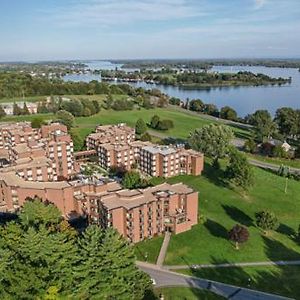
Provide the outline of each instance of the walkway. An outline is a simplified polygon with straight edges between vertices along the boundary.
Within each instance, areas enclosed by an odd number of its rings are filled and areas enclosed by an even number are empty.
[[[171,270],[191,269],[212,268],[218,268],[239,267],[260,266],[285,265],[300,265],[300,260],[296,260],[294,261],[275,261],[255,262],[235,263],[214,264],[202,264],[184,265],[180,265],[164,266],[164,269]]]
[[[291,299],[288,298],[249,289],[213,281],[199,278],[176,273],[160,268],[159,266],[142,262],[136,262],[140,269],[147,273],[150,277],[154,279],[156,283],[155,287],[163,287],[182,286],[201,289],[208,290],[227,299],[240,300],[278,300]]]
[[[157,259],[156,265],[161,267],[162,266],[165,259],[166,254],[170,239],[171,235],[171,233],[167,231],[166,230],[162,246],[161,247],[159,255]]]

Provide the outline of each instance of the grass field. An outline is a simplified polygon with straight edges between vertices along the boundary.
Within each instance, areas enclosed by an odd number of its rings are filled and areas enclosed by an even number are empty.
[[[279,260],[291,260],[300,259],[300,246],[294,241],[293,236],[298,228],[300,221],[299,217],[300,205],[300,183],[290,179],[287,194],[284,193],[285,179],[255,167],[255,184],[247,194],[240,193],[229,188],[218,178],[220,171],[214,170],[206,163],[204,175],[196,177],[190,176],[181,176],[167,180],[172,183],[183,182],[199,191],[199,212],[207,220],[202,224],[197,225],[187,232],[172,236],[165,261],[166,265],[175,265],[205,263],[244,262]],[[263,209],[269,209],[274,211],[280,222],[280,226],[276,232],[271,232],[266,237],[255,225],[255,213]],[[249,239],[238,252],[228,240],[227,233],[237,222],[248,227],[250,234]],[[159,243],[155,239],[136,245],[139,249],[138,258],[142,260],[144,252],[150,250],[155,252],[148,258],[157,257],[159,250]]]
[[[264,162],[279,165],[277,166],[283,165],[292,167],[296,168],[300,168],[300,159],[294,159],[276,158],[268,157],[260,155],[255,155],[247,153],[247,156],[250,158]]]
[[[86,118],[82,117],[80,118],[76,118],[76,122],[78,126],[78,132],[81,136],[85,136],[89,133],[94,129],[96,125],[101,124],[113,124],[117,123],[124,122],[133,127],[139,118],[143,118],[145,122],[150,122],[151,117],[156,114],[162,119],[171,119],[174,123],[174,128],[167,131],[158,131],[167,136],[171,136],[176,138],[185,139],[187,138],[190,132],[196,128],[199,128],[205,125],[212,123],[212,121],[202,118],[198,116],[191,115],[176,111],[172,109],[166,108],[157,108],[146,110],[144,109],[128,111],[121,111],[103,110],[96,115]],[[243,134],[247,134],[247,131],[232,127],[232,128],[237,135]]]
[[[222,297],[210,292],[193,288],[177,287],[171,287],[169,288],[158,288],[154,290],[156,296],[158,296],[161,294],[164,296],[164,300],[215,300],[219,300],[226,299]],[[154,297],[145,298],[144,300],[153,300],[156,298]]]
[[[191,271],[189,270],[179,272],[182,273],[212,280],[249,288],[293,298],[300,299],[300,266],[269,266],[265,267],[255,267],[233,268],[204,269]]]

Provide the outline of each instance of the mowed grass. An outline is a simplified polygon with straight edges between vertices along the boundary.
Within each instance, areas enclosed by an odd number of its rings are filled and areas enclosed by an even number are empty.
[[[238,286],[245,287],[279,295],[289,297],[296,299],[300,299],[300,266],[262,266],[258,267],[250,267],[236,268],[238,267],[230,268],[200,269],[192,271],[191,270],[179,271],[181,273],[208,279]]]
[[[206,221],[202,224],[195,225],[190,231],[172,236],[165,261],[165,265],[186,265],[206,263],[248,262],[278,260],[300,260],[300,245],[293,239],[300,222],[299,216],[300,206],[300,182],[289,180],[287,194],[283,193],[286,179],[254,167],[255,183],[248,193],[243,193],[232,190],[225,185],[218,178],[219,173],[206,164],[205,169],[205,174],[201,176],[181,176],[169,179],[170,183],[182,182],[199,191],[199,212]],[[265,209],[273,210],[281,223],[278,231],[271,231],[266,237],[255,225],[255,213]],[[237,223],[247,226],[251,235],[247,243],[241,246],[238,252],[234,247],[228,240],[228,231]],[[155,239],[143,243],[143,249],[154,249],[155,253],[159,253],[159,247]]]
[[[162,119],[171,119],[174,123],[174,128],[167,131],[157,131],[157,133],[163,135],[181,139],[186,139],[189,135],[190,132],[205,125],[213,123],[213,121],[202,118],[198,116],[191,115],[176,111],[172,109],[166,108],[156,108],[147,110],[145,109],[126,111],[101,110],[98,114],[90,117],[84,117],[76,118],[76,121],[78,128],[76,129],[81,136],[84,137],[88,134],[93,131],[96,125],[103,124],[114,124],[122,122],[126,123],[131,126],[135,126],[136,121],[141,118],[147,123],[149,123],[153,115],[158,115]],[[237,128],[232,127],[235,133],[239,133],[242,130]]]

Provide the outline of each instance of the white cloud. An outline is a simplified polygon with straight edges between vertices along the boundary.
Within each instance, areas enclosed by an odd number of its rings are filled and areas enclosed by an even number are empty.
[[[201,9],[201,0],[196,5],[188,0],[106,0],[90,0],[77,2],[71,7],[64,8],[60,7],[55,13],[51,13],[61,25],[98,25],[104,27],[114,25],[133,24],[139,21],[159,21],[176,20],[193,17],[202,16],[205,14]]]
[[[255,9],[259,9],[263,7],[267,2],[267,0],[254,0],[254,7]]]

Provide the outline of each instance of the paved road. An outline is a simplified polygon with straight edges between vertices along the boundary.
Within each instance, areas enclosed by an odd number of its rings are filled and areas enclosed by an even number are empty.
[[[180,286],[197,288],[207,290],[224,297],[227,299],[240,300],[278,300],[291,299],[283,297],[258,291],[248,289],[230,285],[208,280],[185,275],[179,274],[162,269],[155,265],[147,264],[148,263],[137,262],[138,266],[145,272],[151,276],[155,281],[157,287],[165,287]]]
[[[171,270],[189,269],[191,268],[195,269],[208,268],[220,268],[237,267],[258,266],[262,266],[283,265],[300,265],[300,260],[296,260],[294,261],[276,261],[256,262],[236,263],[213,264],[203,264],[183,265],[171,265],[173,266],[164,265],[164,269]]]
[[[165,234],[162,246],[161,247],[159,255],[157,259],[156,265],[160,266],[160,268],[163,264],[165,259],[166,254],[170,239],[171,235],[171,233],[167,231]]]

